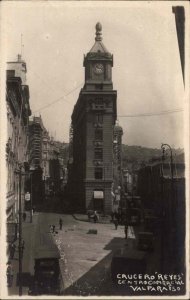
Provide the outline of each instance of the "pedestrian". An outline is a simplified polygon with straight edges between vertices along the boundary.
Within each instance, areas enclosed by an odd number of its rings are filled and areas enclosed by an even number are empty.
[[[20,247],[21,253],[21,259],[23,259],[23,257],[25,246],[25,242],[23,239],[21,243],[21,249]]]
[[[25,223],[26,217],[26,213],[24,211],[23,216],[23,220]]]
[[[13,278],[14,272],[13,271],[13,267],[10,261],[8,261],[7,265],[7,269],[6,273],[7,277],[7,286],[10,287],[11,287],[13,282]]]
[[[62,228],[63,222],[61,218],[60,217],[59,222],[60,230],[62,230]]]
[[[52,225],[52,233],[55,233],[55,225]]]
[[[114,219],[115,230],[116,229],[117,231],[118,223],[118,219]]]
[[[119,224],[119,213],[117,212],[115,212],[115,220],[116,218]]]
[[[93,215],[94,223],[96,223],[98,219],[98,217],[97,212],[95,210],[94,213],[94,217]]]
[[[88,216],[88,221],[90,221],[91,214],[89,210],[87,214]]]
[[[128,227],[126,224],[124,228],[125,235],[125,239],[127,239],[127,235]]]
[[[13,243],[11,243],[10,246],[9,251],[10,249],[10,259],[14,259],[15,249],[16,251],[16,245]]]

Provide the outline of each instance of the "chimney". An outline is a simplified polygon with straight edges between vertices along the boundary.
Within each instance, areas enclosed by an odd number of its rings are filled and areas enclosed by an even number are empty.
[[[21,54],[18,54],[18,62],[21,62]]]

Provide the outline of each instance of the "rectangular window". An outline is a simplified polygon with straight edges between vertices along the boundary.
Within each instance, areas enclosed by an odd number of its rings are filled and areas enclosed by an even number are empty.
[[[103,159],[103,149],[101,148],[95,148],[94,151],[94,158],[98,160],[98,159],[101,160]]]
[[[102,124],[103,122],[103,114],[96,114],[95,117],[95,121],[94,119],[95,123],[99,123]]]
[[[103,139],[103,130],[100,128],[96,128],[95,131],[95,140],[97,140],[102,141]]]
[[[95,84],[95,89],[98,90],[102,90],[103,88],[103,84]]]
[[[105,108],[105,104],[102,98],[96,98],[94,104],[94,108],[96,109],[100,109],[101,110]]]
[[[15,77],[15,70],[8,70],[6,71],[7,73],[7,77]]]
[[[95,167],[94,175],[95,179],[102,179],[103,177],[103,169],[98,167],[96,169]]]

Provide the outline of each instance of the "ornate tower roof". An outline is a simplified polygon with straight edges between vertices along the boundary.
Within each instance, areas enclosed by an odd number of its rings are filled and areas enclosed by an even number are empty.
[[[98,22],[95,27],[96,31],[96,33],[95,42],[93,46],[89,52],[92,53],[109,53],[109,52],[106,48],[102,42],[102,26],[100,22]]]

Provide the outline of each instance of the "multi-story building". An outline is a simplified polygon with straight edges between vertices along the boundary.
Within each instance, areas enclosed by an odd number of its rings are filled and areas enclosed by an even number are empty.
[[[43,125],[41,116],[39,117],[33,116],[29,123],[29,140],[30,156],[29,160],[30,164],[34,169],[41,168],[42,166],[42,153],[43,135]]]
[[[113,88],[112,78],[113,56],[106,48],[102,42],[102,27],[100,23],[96,23],[96,35],[94,45],[84,58],[85,76],[85,82],[84,86],[81,90],[72,114],[73,142],[73,160],[72,167],[70,171],[71,178],[69,180],[70,185],[69,190],[70,196],[76,208],[83,210],[89,209],[93,209],[109,213],[112,211],[112,207],[111,194],[113,182],[113,142],[114,128],[116,117],[116,103],[117,93]]]
[[[19,207],[18,203],[19,199],[19,183],[18,172],[20,164],[26,167],[28,160],[28,127],[29,117],[31,113],[29,102],[29,88],[26,84],[26,63],[22,59],[20,55],[18,55],[18,61],[7,62],[7,91],[6,95],[7,113],[7,137],[6,152],[7,174],[7,211],[8,231],[11,226],[11,222],[15,223],[18,218],[18,211]],[[24,210],[25,177],[26,176],[22,176],[21,193],[22,210]],[[22,167],[22,172],[24,169]]]
[[[64,186],[66,183],[67,175],[66,166],[65,147],[65,143],[62,143],[58,141],[55,141],[52,136],[51,138],[48,132],[44,126],[43,130],[43,134],[42,157],[42,165],[43,173],[44,191],[46,196],[59,193],[64,190]]]
[[[42,165],[42,156],[43,134],[43,128],[44,128],[41,116],[39,117],[33,116],[30,121],[29,124],[29,150],[30,148],[29,154],[30,176],[29,186],[28,189],[31,193],[32,201],[32,205],[33,207],[43,202],[44,194],[44,190],[42,178],[42,172],[43,174]]]
[[[63,143],[54,140],[53,137],[50,137],[49,133],[43,124],[42,118],[34,116],[30,121],[29,130],[30,160],[29,158],[31,172],[30,170],[31,177],[30,175],[29,189],[32,193],[32,197],[33,205],[37,205],[41,203],[45,200],[46,196],[54,195],[60,192],[63,179],[63,173],[64,165],[60,153]]]
[[[43,131],[43,136],[42,153],[42,163],[43,175],[44,187],[44,191],[45,195],[49,195],[50,187],[50,169],[49,165],[50,155],[50,138],[49,133],[44,126]]]
[[[118,210],[120,203],[123,190],[123,183],[122,164],[122,140],[123,130],[121,126],[120,127],[117,121],[116,124],[114,127],[113,147],[113,186],[112,195],[113,207],[113,211],[118,211]]]
[[[185,208],[185,165],[183,160],[175,161],[172,164],[169,158],[162,161],[158,161],[145,166],[139,169],[138,176],[138,193],[141,198],[144,209],[151,209],[158,220],[160,234],[161,248],[161,261],[162,267],[165,273],[184,273],[185,259],[185,215],[186,217]],[[180,158],[184,159],[181,155]]]

